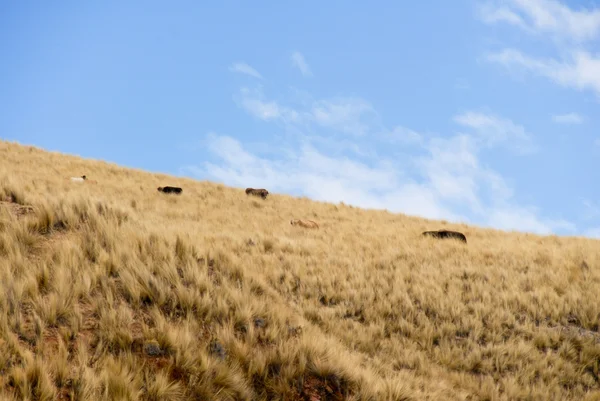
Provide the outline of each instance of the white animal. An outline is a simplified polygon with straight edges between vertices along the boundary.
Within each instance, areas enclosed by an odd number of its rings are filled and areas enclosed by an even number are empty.
[[[71,181],[77,182],[81,182],[85,181],[87,177],[84,175],[80,177],[70,177]]]

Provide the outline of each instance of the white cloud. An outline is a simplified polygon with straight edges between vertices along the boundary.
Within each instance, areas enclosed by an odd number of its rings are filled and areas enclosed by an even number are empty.
[[[484,3],[478,8],[479,14],[483,21],[489,24],[504,22],[518,27],[531,34],[541,35],[552,35],[557,40],[563,41],[568,40],[578,42],[593,40],[600,34],[600,9],[589,10],[585,9],[575,10],[556,0],[500,0]]]
[[[262,75],[259,72],[249,65],[245,63],[241,62],[237,62],[230,66],[229,70],[233,72],[235,72],[245,74],[259,79],[263,79]]]
[[[429,187],[433,189],[441,198],[448,202],[465,203],[474,211],[482,211],[482,206],[478,198],[478,164],[475,147],[472,140],[468,136],[460,135],[450,139],[434,138],[428,146],[428,154],[417,159],[416,163],[426,178]]]
[[[397,126],[389,132],[384,132],[380,137],[381,140],[387,141],[392,143],[411,144],[423,144],[423,139],[422,135],[415,131],[405,127]]]
[[[291,59],[294,66],[295,66],[301,71],[302,75],[307,76],[312,76],[312,72],[305,59],[301,52],[295,51],[291,54]]]
[[[483,21],[489,24],[504,22],[544,39],[551,38],[558,47],[558,58],[543,58],[527,55],[520,51],[512,48],[506,48],[500,51],[487,53],[485,57],[487,61],[501,65],[510,71],[526,71],[545,78],[563,87],[583,91],[591,91],[600,97],[600,55],[585,48],[586,43],[600,39],[600,8],[586,9],[582,7],[576,10],[557,0],[498,0],[485,3],[478,7],[479,14]],[[584,121],[583,117],[575,113],[552,116],[554,122],[564,124],[580,124]]]
[[[579,114],[575,113],[569,113],[565,114],[557,114],[552,116],[552,120],[556,123],[563,124],[582,124],[584,119],[582,118],[584,117]]]
[[[278,102],[272,101],[266,101],[260,90],[251,90],[247,88],[241,88],[239,95],[234,96],[234,99],[238,105],[245,109],[248,113],[264,121],[277,120],[282,121],[287,123],[291,123],[299,121],[300,117],[299,113],[294,109],[282,106]]]
[[[316,123],[324,127],[332,128],[344,133],[360,136],[366,134],[373,126],[373,122],[379,118],[369,103],[360,98],[342,97],[338,97],[325,100],[320,100],[314,103],[311,111],[312,117]]]
[[[542,76],[563,87],[579,90],[591,90],[600,96],[600,55],[596,54],[590,49],[586,49],[586,45],[592,44],[600,38],[600,8],[586,9],[582,7],[576,10],[559,1],[553,0],[493,0],[478,7],[480,17],[485,23],[492,24],[502,22],[518,27],[531,35],[535,35],[542,40],[551,40],[558,49],[557,58],[542,58],[527,55],[516,49],[506,48],[497,52],[488,53],[486,57],[487,61],[499,64],[510,70],[517,68]]]
[[[256,161],[255,157],[244,150],[239,142],[231,137],[223,136],[219,136],[214,133],[209,133],[207,136],[207,140],[208,148],[211,152],[219,157],[229,164],[236,164],[242,167],[253,165]]]
[[[489,148],[504,142],[508,142],[511,147],[522,153],[529,153],[535,151],[536,149],[530,136],[523,127],[515,123],[510,120],[493,115],[474,111],[469,111],[454,117],[454,121],[462,126],[472,128],[478,135],[479,140],[483,141]]]
[[[497,208],[490,210],[490,214],[487,223],[496,228],[506,230],[513,230],[517,228],[522,231],[528,231],[546,235],[551,234],[559,230],[574,232],[576,229],[575,225],[564,220],[541,220],[537,217],[538,213],[535,208],[524,208],[515,206],[504,208]]]
[[[574,52],[571,60],[564,62],[559,62],[555,60],[546,60],[533,58],[525,55],[518,50],[510,49],[504,49],[503,51],[487,54],[486,58],[488,61],[500,64],[507,68],[519,67],[547,78],[564,87],[568,87],[579,90],[591,90],[600,96],[600,59],[584,51],[578,51]]]
[[[477,9],[480,19],[487,24],[495,24],[500,22],[504,22],[513,25],[518,26],[523,29],[529,31],[530,29],[518,13],[503,5],[495,4],[491,3],[483,3],[479,4]]]
[[[336,132],[358,137],[368,134],[380,133],[384,129],[381,124],[379,115],[367,101],[357,97],[333,97],[328,99],[308,100],[303,98],[303,108],[283,106],[280,102],[266,99],[261,89],[254,89],[242,88],[237,96],[233,96],[236,103],[252,115],[266,121],[280,121],[289,125],[302,126],[309,124],[315,124],[319,127],[328,129],[330,135]]]
[[[245,99],[242,101],[244,107],[252,114],[261,119],[266,120],[278,118],[281,116],[281,111],[277,103],[271,102],[266,103],[256,99]]]
[[[552,120],[557,123],[564,124],[581,124],[584,122],[584,118],[580,115],[577,113],[572,113],[574,112],[570,113],[557,115],[552,115]]]

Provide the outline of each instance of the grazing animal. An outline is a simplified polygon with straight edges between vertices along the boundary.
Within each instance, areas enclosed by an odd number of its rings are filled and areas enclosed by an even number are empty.
[[[467,241],[466,236],[462,233],[456,231],[446,230],[439,230],[437,231],[426,231],[421,234],[424,236],[430,236],[435,238],[446,239],[444,238],[453,239],[457,239],[461,241],[466,243]]]
[[[156,189],[160,192],[166,193],[169,194],[173,193],[174,194],[181,194],[182,192],[182,188],[178,187],[168,186],[164,186],[166,187],[159,187]]]
[[[318,223],[315,222],[311,220],[297,219],[292,219],[289,223],[293,226],[299,226],[307,228],[314,228],[318,229],[319,227]]]
[[[269,193],[266,189],[262,189],[246,188],[245,192],[247,196],[248,195],[260,196],[262,199],[266,199],[269,194]]]

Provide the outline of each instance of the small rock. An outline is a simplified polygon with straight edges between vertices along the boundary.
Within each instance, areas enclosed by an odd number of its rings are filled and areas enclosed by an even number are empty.
[[[161,355],[162,352],[159,345],[157,341],[153,340],[145,343],[144,348],[145,353],[149,356],[157,356]]]
[[[255,242],[251,239],[250,238],[247,242],[247,245],[250,246],[254,246],[255,244]]]
[[[223,360],[226,356],[226,352],[223,346],[217,341],[213,341],[210,346],[210,352],[215,355],[216,355]]]
[[[256,318],[255,317],[254,322],[255,327],[260,328],[261,328],[265,327],[266,323],[266,321],[262,318]]]
[[[289,335],[294,337],[298,336],[302,334],[302,327],[300,326],[289,326],[288,324],[288,331]]]
[[[235,328],[236,331],[243,334],[246,334],[248,329],[247,325],[244,323],[236,323]]]

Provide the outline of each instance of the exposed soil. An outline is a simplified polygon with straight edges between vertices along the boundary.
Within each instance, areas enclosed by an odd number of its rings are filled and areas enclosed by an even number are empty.
[[[15,216],[20,217],[30,214],[34,213],[34,207],[27,205],[22,205],[13,202],[9,199],[0,200],[0,206],[8,209],[10,213],[14,214]]]

